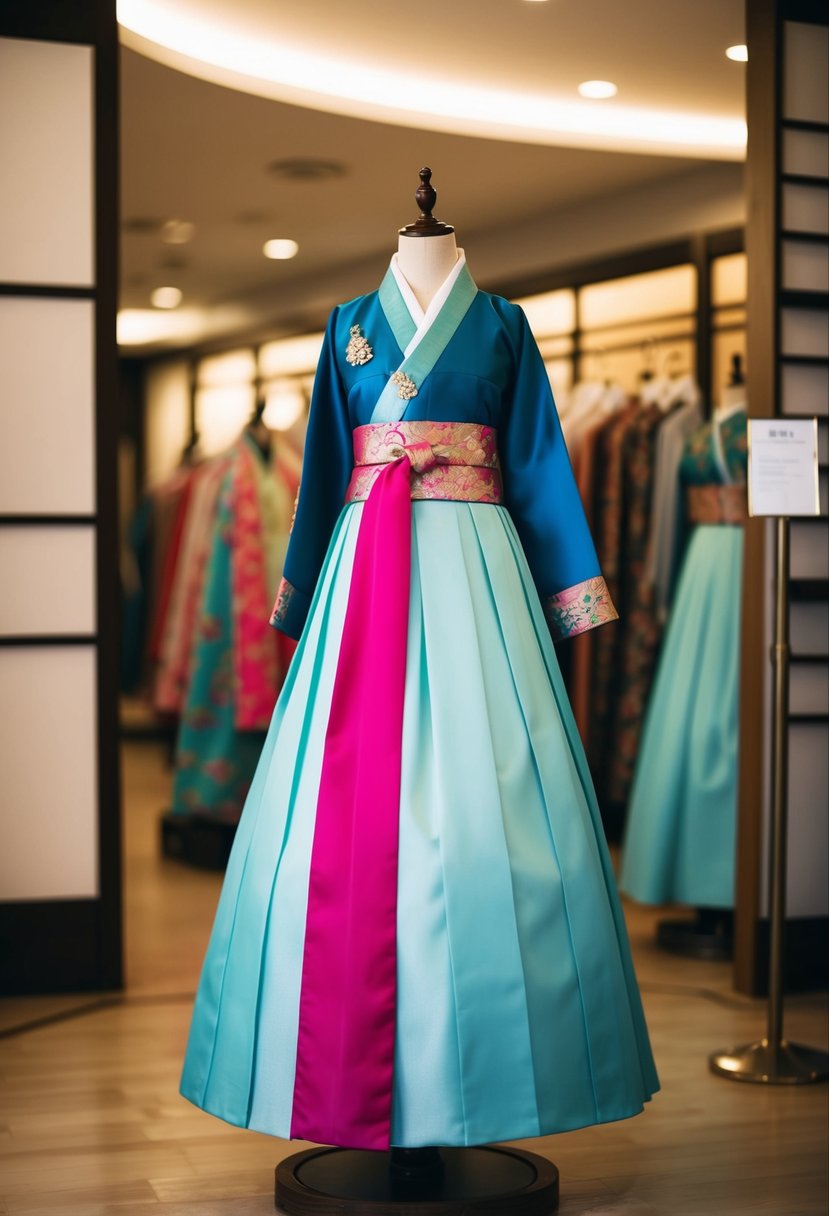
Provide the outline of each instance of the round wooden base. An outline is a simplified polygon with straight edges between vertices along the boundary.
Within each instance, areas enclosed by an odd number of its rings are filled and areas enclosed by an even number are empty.
[[[277,1209],[291,1216],[424,1216],[548,1216],[558,1209],[558,1171],[553,1164],[540,1156],[510,1148],[440,1148],[440,1167],[419,1181],[408,1179],[391,1168],[391,1154],[323,1147],[295,1154],[282,1161],[276,1168],[275,1200]]]

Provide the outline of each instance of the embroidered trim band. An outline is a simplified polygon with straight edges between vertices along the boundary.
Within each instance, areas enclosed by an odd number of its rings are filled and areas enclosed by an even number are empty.
[[[747,491],[744,485],[729,485],[712,484],[688,487],[686,501],[689,521],[694,524],[725,525],[741,525],[746,523],[748,518]]]
[[[284,623],[288,612],[290,603],[296,592],[295,587],[283,577],[280,583],[272,612],[269,621],[270,625],[277,627]]]
[[[584,581],[543,600],[544,610],[554,641],[577,635],[618,618],[618,613],[612,601],[603,577],[597,576]]]
[[[421,421],[363,425],[353,431],[355,467],[346,492],[345,502],[364,501],[384,466],[406,456],[412,467],[410,483],[412,500],[449,500],[499,504],[503,498],[502,481],[498,460],[495,429],[470,423],[441,423]]]

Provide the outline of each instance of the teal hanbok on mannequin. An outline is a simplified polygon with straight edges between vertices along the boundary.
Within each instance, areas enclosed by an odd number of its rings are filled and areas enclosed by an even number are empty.
[[[644,728],[626,825],[620,883],[621,889],[636,900],[650,904],[682,903],[700,908],[733,908],[737,794],[739,656],[743,538],[747,509],[746,486],[747,456],[745,403],[738,388],[736,403],[701,427],[688,439],[679,474],[686,490],[687,516],[693,528],[680,574]]]
[[[427,309],[422,309],[395,261],[379,289],[333,310],[314,387],[302,484],[274,624],[299,640],[237,834],[197,996],[182,1082],[185,1097],[230,1122],[270,1133],[359,1148],[471,1145],[553,1132],[635,1115],[658,1086],[624,927],[587,765],[559,673],[551,637],[570,636],[614,618],[575,486],[543,363],[521,309],[475,288],[462,254]]]

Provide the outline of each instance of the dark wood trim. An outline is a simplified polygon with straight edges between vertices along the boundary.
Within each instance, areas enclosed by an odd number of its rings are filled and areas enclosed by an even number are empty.
[[[781,118],[781,125],[784,130],[796,130],[815,133],[825,134],[829,134],[829,123],[825,123],[816,121]]]
[[[802,185],[810,187],[829,188],[829,177],[818,174],[811,175],[807,174],[783,173],[781,177],[782,184]]]
[[[777,358],[780,347],[777,290],[780,282],[778,240],[780,208],[778,173],[780,163],[781,39],[776,0],[752,0],[746,6],[746,35],[749,52],[746,80],[748,143],[746,168],[748,289],[747,362],[748,397],[753,417],[773,417],[778,411],[780,371]],[[740,736],[734,952],[734,981],[738,991],[754,992],[757,980],[758,922],[761,911],[761,870],[764,854],[764,809],[767,787],[766,758],[768,754],[765,708],[765,677],[768,661],[766,605],[762,589],[766,587],[766,520],[750,519],[745,529],[742,593],[740,677]]]
[[[6,902],[0,905],[0,996],[102,990],[109,986],[101,967],[101,944],[102,922],[100,898],[74,900]]]
[[[781,232],[782,240],[787,241],[823,245],[829,243],[829,234],[816,233],[808,231],[786,229]]]
[[[829,357],[821,356],[781,354],[779,358],[781,364],[787,364],[820,367],[829,366]],[[787,417],[793,417],[797,415],[787,415]],[[801,415],[810,417],[815,415]]]
[[[32,283],[14,283],[2,282],[0,286],[0,297],[55,298],[90,300],[94,300],[96,296],[96,287],[85,287],[65,285]]]
[[[0,515],[0,527],[95,527],[98,520],[97,515],[77,514],[26,514],[4,513]]]
[[[697,289],[696,380],[701,390],[703,405],[709,411],[713,409],[712,335],[713,317],[711,295],[711,256],[709,246],[704,234],[699,234],[692,242],[694,263],[697,271]]]
[[[114,405],[118,400],[118,354],[116,330],[118,299],[119,210],[119,50],[115,0],[93,0],[96,17],[95,92],[96,131],[95,150],[96,262],[96,500],[98,520],[96,555],[97,564],[98,678],[98,798],[100,925],[100,984],[115,989],[123,984],[120,750],[118,736],[120,616],[118,505],[118,462],[119,418]]]
[[[829,24],[825,3],[821,0],[781,0],[781,12],[783,20],[821,25]]]
[[[0,636],[0,647],[5,649],[29,647],[58,646],[93,646],[98,647],[98,637],[93,634],[65,634],[43,635],[6,635]]]
[[[785,308],[826,310],[829,306],[829,292],[817,291],[802,289],[783,289],[780,294],[780,305]]]
[[[96,3],[78,4],[76,0],[4,0],[0,13],[0,36],[78,44],[92,45],[96,42],[97,18]]]

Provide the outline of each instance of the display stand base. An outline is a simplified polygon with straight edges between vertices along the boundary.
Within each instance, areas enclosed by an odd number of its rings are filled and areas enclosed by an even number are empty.
[[[774,1085],[798,1085],[822,1082],[829,1079],[829,1054],[824,1051],[784,1041],[775,1046],[767,1038],[726,1052],[715,1053],[708,1058],[711,1072],[738,1081]]]
[[[538,1155],[511,1148],[479,1147],[437,1149],[428,1169],[408,1172],[396,1154],[333,1148],[317,1148],[289,1156],[276,1167],[275,1202],[278,1211],[294,1216],[432,1216],[548,1216],[558,1209],[559,1176],[555,1165]]]
[[[161,821],[161,843],[163,857],[180,861],[197,868],[223,872],[226,868],[236,831],[236,824],[211,820],[207,816],[174,814],[169,811],[163,813]]]
[[[657,929],[657,943],[661,948],[680,955],[711,961],[729,961],[733,955],[733,911],[729,909],[698,909],[695,919],[667,920],[659,922]]]

